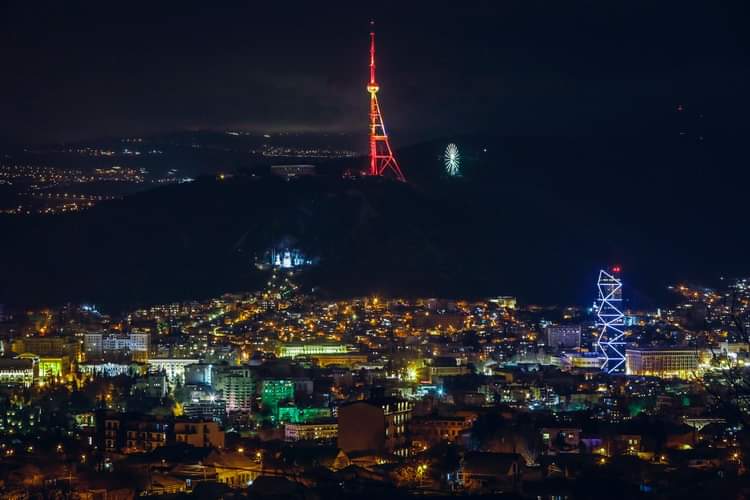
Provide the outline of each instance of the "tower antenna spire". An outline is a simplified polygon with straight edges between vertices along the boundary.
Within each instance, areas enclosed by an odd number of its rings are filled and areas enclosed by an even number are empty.
[[[375,41],[374,24],[374,20],[371,20],[370,23],[371,28],[370,35],[370,84],[376,84],[375,71]]]
[[[387,169],[400,181],[406,180],[393,154],[385,129],[377,97],[379,86],[376,81],[375,66],[375,43],[374,20],[370,20],[370,59],[369,64],[370,78],[366,88],[370,96],[369,129],[369,155],[370,163],[369,174],[373,176],[383,176]]]

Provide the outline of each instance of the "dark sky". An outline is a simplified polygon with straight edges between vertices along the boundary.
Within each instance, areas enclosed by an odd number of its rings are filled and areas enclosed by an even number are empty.
[[[634,134],[659,130],[679,103],[703,118],[705,127],[728,136],[747,133],[749,85],[747,11],[740,2],[698,1],[519,1],[395,2],[335,2],[49,2],[13,2],[0,5],[0,137],[22,142],[70,141],[110,135],[131,135],[191,128],[304,131],[308,130],[359,131],[365,127],[368,19],[377,18],[380,95],[387,126],[405,143],[437,136],[484,131],[509,135]]]

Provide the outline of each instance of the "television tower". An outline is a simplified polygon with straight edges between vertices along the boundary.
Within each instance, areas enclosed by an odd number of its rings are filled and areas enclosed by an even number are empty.
[[[598,281],[598,299],[596,304],[597,320],[596,324],[599,331],[599,335],[595,343],[597,351],[601,353],[605,359],[601,367],[604,372],[611,373],[623,372],[625,360],[624,349],[625,344],[624,337],[624,315],[620,309],[622,301],[622,283],[619,278],[620,266],[614,266],[610,271],[600,270]]]
[[[376,81],[375,70],[375,34],[372,30],[375,22],[371,20],[370,45],[370,79],[366,88],[370,96],[369,127],[369,157],[370,161],[369,174],[373,176],[382,176],[388,168],[398,180],[405,182],[405,178],[393,154],[384,125],[377,97],[379,87]]]

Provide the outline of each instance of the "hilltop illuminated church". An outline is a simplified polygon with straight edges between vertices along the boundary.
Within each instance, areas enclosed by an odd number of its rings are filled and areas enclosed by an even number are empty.
[[[288,269],[310,265],[312,262],[308,259],[297,249],[287,249],[280,250],[274,249],[270,250],[270,265],[277,268]]]

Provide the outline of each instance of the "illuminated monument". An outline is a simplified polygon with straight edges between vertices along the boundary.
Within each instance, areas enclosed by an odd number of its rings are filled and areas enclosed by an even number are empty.
[[[386,170],[390,170],[400,182],[406,180],[392,152],[384,125],[377,97],[379,86],[376,82],[375,71],[375,33],[371,30],[370,35],[370,79],[366,89],[370,95],[369,128],[369,155],[370,163],[369,174],[373,176],[383,176]],[[372,20],[371,26],[375,24]]]
[[[605,359],[601,367],[606,373],[620,372],[624,370],[625,357],[624,350],[624,314],[620,311],[622,300],[622,283],[619,277],[620,267],[615,267],[609,272],[600,269],[598,281],[598,297],[596,305],[598,337],[595,343],[598,352],[602,354]]]

